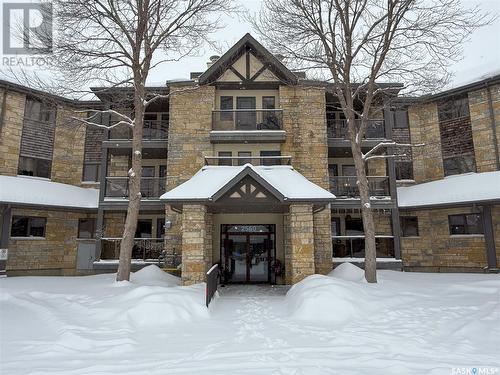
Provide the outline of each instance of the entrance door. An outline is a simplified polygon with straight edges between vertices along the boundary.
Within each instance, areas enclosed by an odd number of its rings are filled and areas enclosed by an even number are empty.
[[[271,263],[275,256],[275,249],[274,245],[275,233],[275,225],[222,225],[221,230],[221,260],[224,271],[225,282],[246,283],[271,283]]]
[[[236,130],[256,130],[256,97],[237,97],[237,103]]]

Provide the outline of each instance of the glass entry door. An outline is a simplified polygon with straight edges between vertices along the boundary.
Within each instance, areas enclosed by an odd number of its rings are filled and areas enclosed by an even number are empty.
[[[275,255],[275,225],[222,225],[221,230],[221,260],[225,282],[244,283],[271,283],[271,265]]]

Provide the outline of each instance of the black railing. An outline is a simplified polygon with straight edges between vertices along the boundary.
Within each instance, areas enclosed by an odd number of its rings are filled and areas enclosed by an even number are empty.
[[[365,242],[364,235],[352,236],[345,235],[347,236],[332,236],[333,258],[365,258]],[[393,236],[376,236],[376,258],[393,258],[395,257]]]
[[[214,296],[217,290],[218,282],[219,269],[218,264],[214,264],[207,273],[206,276],[206,306],[208,307]]]
[[[132,253],[132,259],[137,260],[153,262],[158,262],[164,250],[164,239],[160,238],[135,238]],[[118,260],[120,251],[121,238],[103,238],[101,244],[101,249],[100,260]]]
[[[333,138],[348,139],[348,125],[346,120],[329,119],[327,113],[327,132],[328,138]],[[368,120],[368,125],[366,129],[365,136],[366,139],[378,139],[385,138],[385,124],[384,120]],[[354,121],[360,121],[359,119]]]
[[[330,190],[337,198],[346,197],[352,198],[359,197],[359,189],[356,176],[335,176],[330,178]],[[389,176],[368,176],[368,180],[370,196],[381,197],[390,196],[389,181]]]
[[[144,120],[143,131],[143,140],[165,140],[168,138],[168,134],[169,122],[164,120],[159,121],[157,120]],[[110,130],[110,140],[132,140],[132,130],[124,125],[122,126],[118,126]]]
[[[141,190],[142,198],[147,199],[158,199],[166,190],[166,177],[141,177]],[[106,177],[105,196],[107,198],[129,198],[129,177]]]
[[[216,110],[212,111],[212,130],[221,131],[240,131],[263,130],[282,130],[282,109],[255,109],[253,110]]]
[[[291,156],[277,156],[257,157],[247,156],[234,157],[226,156],[228,157],[217,156],[213,157],[207,156],[209,157],[205,157],[205,164],[208,165],[231,166],[240,166],[249,163],[256,166],[264,166],[287,165],[291,165]]]

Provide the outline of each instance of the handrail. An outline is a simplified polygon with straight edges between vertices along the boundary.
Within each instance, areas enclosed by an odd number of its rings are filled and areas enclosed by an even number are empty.
[[[212,130],[217,131],[243,131],[260,130],[265,131],[282,130],[283,126],[283,109],[228,109],[226,110],[212,110]]]
[[[208,307],[214,296],[217,290],[218,281],[219,267],[219,266],[216,262],[210,269],[206,274],[206,306]]]

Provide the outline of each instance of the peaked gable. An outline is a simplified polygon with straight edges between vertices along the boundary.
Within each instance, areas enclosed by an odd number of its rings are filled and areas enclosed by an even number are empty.
[[[240,83],[263,82],[282,82],[288,84],[297,84],[297,76],[287,68],[273,55],[258,42],[249,34],[247,34],[241,39],[199,77],[199,84],[207,84],[217,82],[235,82]]]

